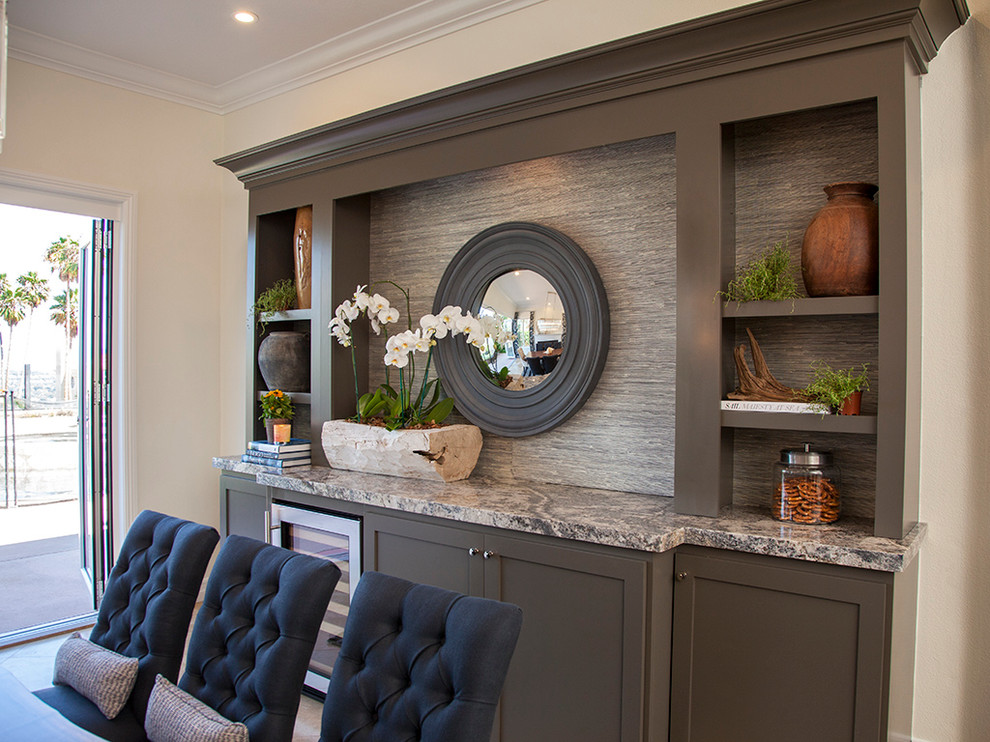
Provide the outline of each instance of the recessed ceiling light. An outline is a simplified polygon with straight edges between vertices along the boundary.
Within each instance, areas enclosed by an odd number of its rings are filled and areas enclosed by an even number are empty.
[[[254,13],[249,11],[239,11],[233,14],[234,19],[241,23],[248,24],[256,22],[258,20],[258,16]]]

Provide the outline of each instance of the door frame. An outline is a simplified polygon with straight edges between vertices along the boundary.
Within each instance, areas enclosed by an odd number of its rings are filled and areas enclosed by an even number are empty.
[[[0,167],[0,203],[74,214],[92,218],[112,219],[115,223],[114,241],[115,257],[112,276],[114,310],[111,329],[111,340],[114,350],[111,372],[112,435],[111,443],[114,492],[112,533],[114,545],[121,544],[128,526],[138,512],[134,482],[133,446],[134,406],[131,402],[134,361],[134,329],[132,321],[133,247],[136,243],[136,220],[137,198],[135,193],[102,187],[61,178],[46,176]]]

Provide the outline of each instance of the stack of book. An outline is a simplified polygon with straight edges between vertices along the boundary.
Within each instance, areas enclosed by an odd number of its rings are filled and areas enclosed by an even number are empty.
[[[270,443],[265,440],[253,441],[249,442],[247,450],[242,457],[242,462],[263,466],[273,471],[279,472],[296,467],[311,465],[311,451],[310,440],[293,438],[287,442],[281,443]]]

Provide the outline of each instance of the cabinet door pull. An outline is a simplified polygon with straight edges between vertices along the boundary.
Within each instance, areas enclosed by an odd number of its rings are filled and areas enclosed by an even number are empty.
[[[676,574],[676,579],[679,581],[683,581],[689,577],[689,573],[686,571],[681,571]]]
[[[469,556],[474,556],[480,553],[481,550],[475,547],[470,547],[468,550]]]
[[[483,552],[483,558],[487,560],[492,558],[496,556],[496,552],[491,550],[487,550]]]

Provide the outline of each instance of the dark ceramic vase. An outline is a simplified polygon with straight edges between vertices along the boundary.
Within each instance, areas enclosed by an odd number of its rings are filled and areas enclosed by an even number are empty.
[[[310,382],[310,336],[306,333],[287,331],[276,331],[270,333],[260,344],[258,354],[258,363],[261,374],[269,390],[279,389],[290,392],[309,392]]]
[[[826,205],[816,214],[805,232],[802,248],[802,273],[806,290],[810,297],[874,295],[878,293],[878,207],[873,198],[879,187],[868,183],[835,183],[824,188],[828,198]]]

